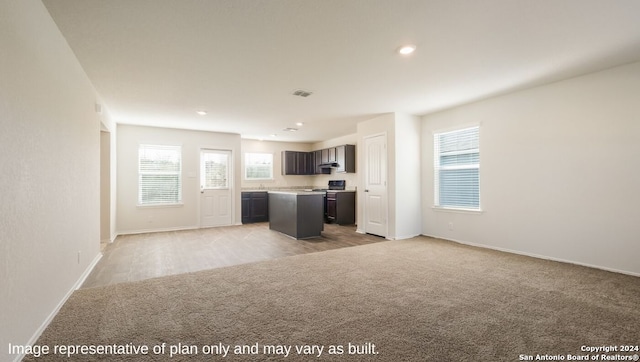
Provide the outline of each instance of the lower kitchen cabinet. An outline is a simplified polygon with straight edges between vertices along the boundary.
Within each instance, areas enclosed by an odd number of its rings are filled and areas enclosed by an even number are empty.
[[[269,221],[268,193],[265,191],[260,191],[258,192],[242,192],[242,224],[248,223],[263,222]]]
[[[326,196],[326,218],[327,222],[342,225],[350,225],[355,223],[355,191],[327,191]]]

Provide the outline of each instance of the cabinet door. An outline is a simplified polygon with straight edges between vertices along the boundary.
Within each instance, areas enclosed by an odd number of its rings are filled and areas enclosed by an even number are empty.
[[[336,161],[338,164],[338,168],[337,166],[336,172],[345,172],[346,168],[345,167],[345,147],[344,145],[342,146],[338,146],[335,148],[336,152]]]
[[[251,199],[250,195],[252,194],[246,192],[242,192],[241,195],[242,195],[241,200],[241,214],[242,224],[252,222],[250,221],[251,207]]]
[[[311,175],[315,174],[315,169],[316,167],[314,161],[314,153],[312,152],[305,152],[306,164],[307,162],[306,169],[306,173],[307,175]]]
[[[355,173],[355,145],[344,145],[336,147],[336,154],[338,166],[335,172],[350,173]]]
[[[314,174],[322,174],[322,167],[321,169],[320,165],[322,162],[322,150],[318,150],[313,152],[313,158]]]
[[[337,193],[327,192],[326,197],[326,216],[328,221],[331,222],[335,221],[335,220],[337,216]]]
[[[336,148],[334,147],[328,149],[329,155],[329,162],[337,162],[336,152]]]
[[[355,223],[355,192],[342,192],[337,194],[336,201],[336,212],[335,223],[342,225],[349,225]]]
[[[268,193],[264,192],[258,192],[252,194],[251,203],[251,221],[256,222],[268,221]]]
[[[329,161],[329,149],[322,149],[321,152],[321,163],[328,163]]]
[[[297,167],[297,157],[296,152],[292,151],[282,151],[282,175],[295,175]]]
[[[312,153],[308,152],[298,152],[297,155],[297,173],[295,174],[302,175],[308,175],[312,174],[312,164],[311,159]]]

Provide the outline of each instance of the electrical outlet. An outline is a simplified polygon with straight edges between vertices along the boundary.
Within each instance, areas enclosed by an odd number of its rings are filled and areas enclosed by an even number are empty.
[[[454,226],[453,222],[449,222],[448,225],[449,230],[453,231],[454,230]]]
[[[81,255],[81,251],[78,251],[77,256],[77,263],[80,264]]]

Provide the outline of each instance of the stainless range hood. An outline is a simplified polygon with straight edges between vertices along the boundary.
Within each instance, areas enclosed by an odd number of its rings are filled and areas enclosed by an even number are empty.
[[[329,162],[327,163],[321,163],[320,166],[322,168],[336,168],[340,165],[336,162]]]

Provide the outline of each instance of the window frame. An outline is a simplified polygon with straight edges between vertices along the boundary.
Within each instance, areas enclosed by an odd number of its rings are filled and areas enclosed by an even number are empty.
[[[168,145],[141,143],[138,147],[138,188],[137,203],[138,207],[167,207],[183,205],[183,190],[182,169],[183,165],[182,156],[182,145]],[[177,197],[174,199],[168,200],[164,202],[156,200],[144,202],[143,198],[145,186],[143,180],[144,176],[150,176],[148,175],[165,176],[177,176]],[[147,170],[142,167],[143,154],[144,150],[157,151],[171,151],[175,152],[178,159],[178,170]]]
[[[433,208],[437,210],[459,212],[482,213],[480,169],[481,163],[480,140],[481,124],[468,124],[466,125],[449,129],[433,131],[433,140],[434,162],[433,169],[434,173],[433,177],[434,185],[434,204]],[[477,168],[477,203],[477,207],[471,207],[467,205],[441,205],[441,183],[440,177],[441,171],[464,170],[473,170]],[[477,143],[477,148],[460,150],[456,150],[445,152],[440,152],[440,145],[439,136],[444,134],[461,133],[472,129],[477,129],[477,138],[471,141]],[[442,166],[440,163],[442,154],[451,156],[456,155],[472,155],[477,154],[477,163],[457,164]]]
[[[274,180],[274,162],[275,158],[273,153],[267,152],[244,152],[244,181],[270,181]],[[268,155],[271,157],[270,170],[270,176],[266,178],[260,178],[248,177],[247,173],[250,167],[257,164],[251,163],[250,165],[249,161],[250,155]]]
[[[232,170],[231,171],[232,164],[232,154],[230,150],[212,149],[202,149],[200,155],[200,183],[201,191],[206,190],[231,190]],[[212,154],[220,156],[222,155],[225,162],[224,167],[224,175],[226,177],[221,180],[225,183],[223,185],[213,186],[207,185],[207,168],[206,162],[203,162],[206,154]]]

